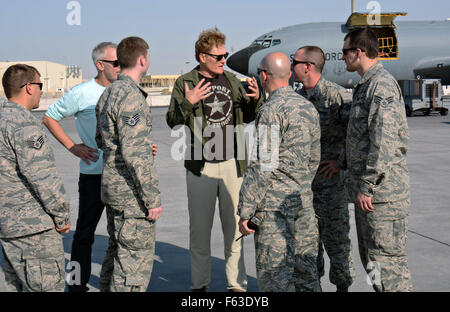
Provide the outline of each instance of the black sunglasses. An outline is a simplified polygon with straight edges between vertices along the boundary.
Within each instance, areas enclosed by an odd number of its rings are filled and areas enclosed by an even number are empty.
[[[292,62],[292,66],[296,66],[298,64],[311,64],[315,65],[315,62],[307,61],[300,61],[293,59]]]
[[[120,65],[118,60],[110,61],[112,60],[98,60],[100,61],[112,64],[113,67],[118,67]]]
[[[216,59],[216,61],[221,61],[223,57],[226,60],[229,55],[229,54],[227,51],[225,54],[219,55],[212,54],[204,52],[202,52],[202,53],[210,56]]]
[[[344,55],[348,55],[346,54],[350,51],[356,51],[358,48],[345,48],[347,49],[342,49],[343,56]],[[366,50],[362,49],[359,48],[362,52],[366,52],[364,51]]]
[[[43,85],[43,83],[34,82],[31,82],[27,83],[21,86],[20,88],[22,88],[26,86],[27,84],[34,85],[38,85],[41,91],[42,91]]]

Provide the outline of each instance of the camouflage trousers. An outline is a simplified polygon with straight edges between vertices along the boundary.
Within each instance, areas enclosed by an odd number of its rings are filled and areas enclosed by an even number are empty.
[[[100,292],[146,292],[152,272],[155,247],[155,222],[149,221],[143,218],[124,218],[124,212],[116,209],[110,206],[106,206],[107,218],[107,227],[110,238],[108,248],[102,265],[99,283]]]
[[[298,217],[288,217],[279,212],[265,212],[263,223],[258,228],[255,233],[255,242],[256,264],[257,275],[259,291],[266,292],[292,292],[321,291],[318,276],[316,262],[318,251],[318,235],[317,220],[312,212]]]
[[[65,284],[65,259],[62,239],[55,229],[23,237],[15,238],[0,238],[5,259],[4,263],[5,285],[8,292],[64,292]]]
[[[324,264],[324,247],[330,260],[330,267],[329,278],[331,283],[347,288],[352,284],[355,279],[355,273],[352,255],[351,242],[349,236],[350,229],[348,204],[345,199],[344,187],[340,184],[322,188],[318,190],[314,190],[314,208],[318,218],[320,242],[317,262],[319,278],[325,275]]]
[[[388,209],[396,209],[400,206],[409,204],[403,202],[393,203],[373,204],[375,212],[367,213],[358,208],[355,203],[355,215],[358,239],[360,258],[375,291],[380,292],[384,291],[391,292],[407,292],[412,291],[412,285],[410,273],[407,262],[406,249],[406,243],[408,222],[406,217],[399,218],[385,217],[378,212]]]

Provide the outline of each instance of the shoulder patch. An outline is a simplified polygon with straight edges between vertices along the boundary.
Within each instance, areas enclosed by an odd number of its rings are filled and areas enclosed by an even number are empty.
[[[137,114],[132,117],[123,116],[123,122],[128,125],[132,127],[133,127],[139,122],[140,118],[139,114]]]
[[[38,139],[34,140],[27,140],[27,144],[29,148],[33,148],[39,150],[41,149],[44,144],[44,140],[43,136],[40,136]]]
[[[382,98],[378,96],[375,96],[374,98],[374,102],[377,104],[381,105],[384,109],[385,108],[394,101],[394,100],[393,96],[389,97],[385,99]]]

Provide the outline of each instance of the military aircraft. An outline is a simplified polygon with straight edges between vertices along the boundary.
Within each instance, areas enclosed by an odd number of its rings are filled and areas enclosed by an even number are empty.
[[[325,51],[326,61],[323,73],[324,77],[347,88],[353,87],[360,79],[357,73],[347,72],[345,63],[342,59],[342,48],[345,35],[352,30],[362,27],[368,27],[375,32],[379,40],[379,58],[383,63],[384,67],[398,80],[408,80],[430,78],[439,78],[444,86],[450,84],[450,20],[440,21],[407,21],[394,23],[396,16],[404,16],[408,13],[381,13],[376,16],[369,13],[361,13],[353,12],[346,23],[336,23],[330,22],[301,24],[282,28],[262,35],[257,38],[247,47],[231,55],[227,62],[228,67],[244,75],[257,77],[257,67],[264,56],[272,52],[281,51],[291,57],[299,47],[307,45],[315,45],[320,47]]]

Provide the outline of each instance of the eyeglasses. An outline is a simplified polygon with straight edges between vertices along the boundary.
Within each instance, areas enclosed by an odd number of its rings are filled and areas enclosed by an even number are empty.
[[[43,83],[33,82],[29,82],[19,87],[21,88],[25,87],[27,84],[34,85],[38,85],[41,91],[43,87]]]
[[[292,66],[294,67],[298,64],[311,64],[315,65],[315,62],[307,61],[300,61],[293,59],[292,62]]]
[[[120,65],[118,60],[110,61],[112,60],[98,60],[104,62],[109,63],[114,67],[118,67]]]
[[[229,55],[229,54],[227,51],[225,54],[219,55],[212,54],[204,52],[202,52],[202,53],[210,56],[216,59],[216,61],[221,61],[223,57],[226,60]]]
[[[359,49],[363,52],[367,52],[363,49],[357,48],[345,48],[347,49],[342,49],[343,56],[344,55],[348,55],[346,54],[350,51],[357,51],[355,50]]]

